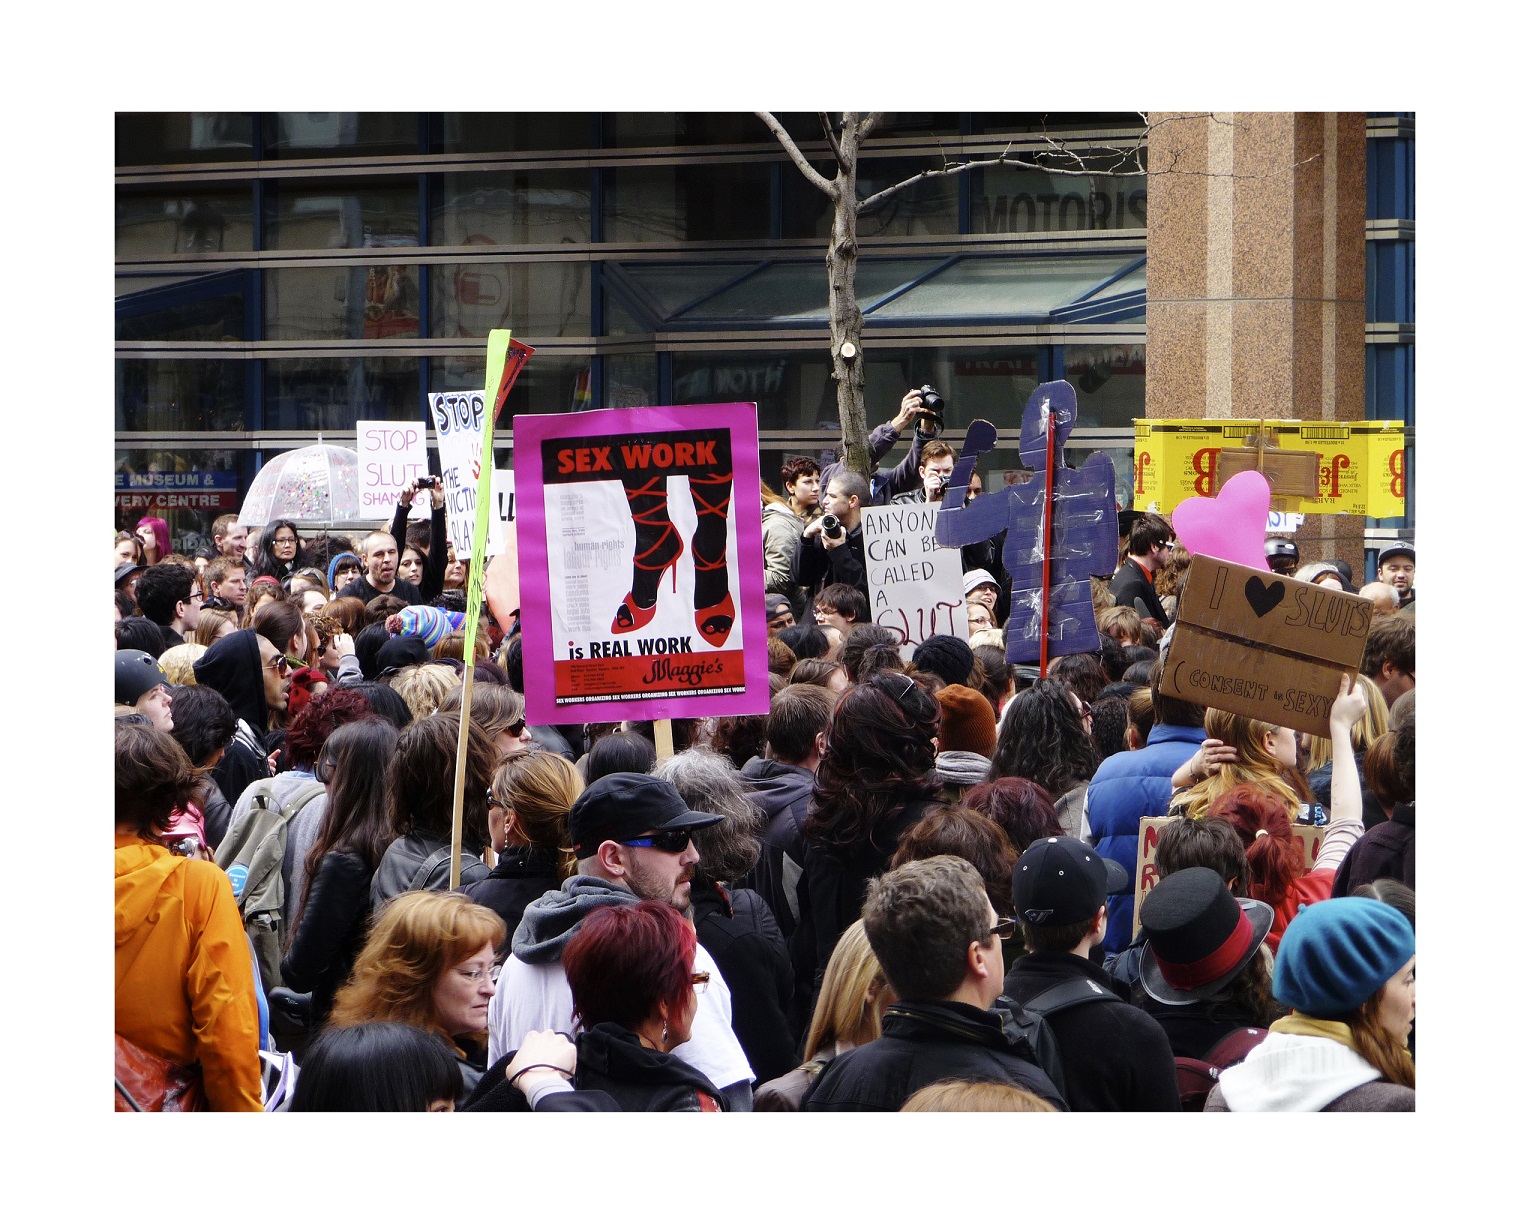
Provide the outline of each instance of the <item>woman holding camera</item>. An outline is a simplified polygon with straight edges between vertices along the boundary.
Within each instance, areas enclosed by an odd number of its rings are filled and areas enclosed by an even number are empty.
[[[420,592],[420,602],[427,604],[442,592],[447,560],[447,537],[444,490],[438,476],[425,476],[408,485],[400,492],[398,504],[389,529],[396,542],[400,559],[400,576],[415,583]],[[428,550],[412,548],[406,537],[410,510],[417,492],[429,491],[431,507],[430,542]],[[403,559],[408,551],[423,554],[423,559],[418,578],[409,578],[403,571]]]

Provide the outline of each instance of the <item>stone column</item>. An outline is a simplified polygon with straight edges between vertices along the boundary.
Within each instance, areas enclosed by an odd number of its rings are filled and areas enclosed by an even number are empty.
[[[1364,419],[1365,261],[1365,119],[1362,113],[1201,113],[1152,113],[1148,146],[1147,345],[1146,410],[1148,418],[1288,418],[1337,421]],[[1310,515],[1297,535],[1303,561],[1340,556],[1363,578],[1363,516]]]

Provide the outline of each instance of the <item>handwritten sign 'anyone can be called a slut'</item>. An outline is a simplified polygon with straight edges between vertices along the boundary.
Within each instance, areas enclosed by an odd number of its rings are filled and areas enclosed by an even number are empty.
[[[861,517],[872,622],[896,630],[902,637],[901,653],[910,658],[914,646],[937,634],[955,635],[965,641],[970,636],[962,587],[961,550],[939,546],[935,537],[935,520],[940,502],[865,508]]]

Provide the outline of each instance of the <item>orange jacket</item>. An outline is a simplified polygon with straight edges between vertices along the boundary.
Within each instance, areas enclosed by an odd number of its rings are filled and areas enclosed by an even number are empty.
[[[212,863],[175,856],[162,846],[134,836],[115,837],[116,1032],[153,1053],[182,1064],[201,1063],[207,1100],[214,1111],[261,1111],[258,1013],[249,946],[228,876]]]

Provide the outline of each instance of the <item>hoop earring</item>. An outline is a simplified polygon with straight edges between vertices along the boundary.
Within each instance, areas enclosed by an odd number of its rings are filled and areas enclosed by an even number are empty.
[[[661,1045],[667,1045],[668,1031],[667,1021],[665,1021],[662,1028],[661,1035]]]

